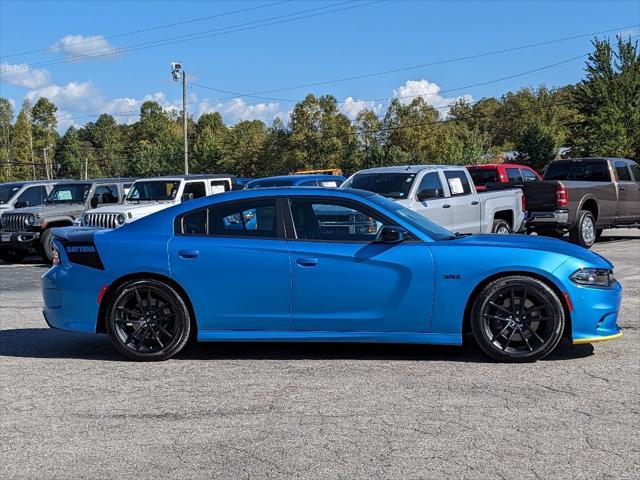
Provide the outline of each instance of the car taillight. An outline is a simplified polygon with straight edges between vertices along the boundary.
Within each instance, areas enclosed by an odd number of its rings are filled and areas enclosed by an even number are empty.
[[[564,186],[560,185],[558,185],[556,189],[556,201],[557,207],[567,207],[569,203],[569,200],[568,193]]]
[[[521,200],[521,207],[523,212],[527,211],[526,210],[526,197],[523,193]]]

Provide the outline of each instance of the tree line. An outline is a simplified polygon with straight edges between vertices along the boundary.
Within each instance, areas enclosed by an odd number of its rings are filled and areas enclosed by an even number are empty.
[[[593,49],[586,62],[584,79],[575,84],[557,88],[523,88],[496,98],[484,98],[477,102],[455,101],[446,114],[417,97],[409,102],[393,99],[382,116],[364,108],[353,121],[340,111],[338,101],[331,94],[318,97],[311,94],[294,106],[287,124],[277,117],[270,126],[259,120],[241,121],[229,127],[218,112],[202,114],[198,120],[188,119],[190,171],[202,173],[229,173],[252,178],[287,173],[301,169],[340,168],[346,172],[376,166],[424,163],[465,164],[494,162],[505,152],[515,152],[515,160],[541,170],[561,152],[565,156],[613,156],[640,159],[640,60],[637,42],[618,38],[614,44],[607,40],[593,40]],[[89,177],[148,176],[180,173],[183,169],[183,141],[181,120],[176,112],[164,110],[157,102],[149,101],[142,103],[138,122],[120,125],[112,115],[104,114],[80,128],[70,126],[62,136],[57,133],[56,105],[42,96],[33,105],[26,99],[16,117],[11,102],[0,97],[0,128],[1,132],[0,181],[53,177],[58,178],[81,178],[86,166]]]

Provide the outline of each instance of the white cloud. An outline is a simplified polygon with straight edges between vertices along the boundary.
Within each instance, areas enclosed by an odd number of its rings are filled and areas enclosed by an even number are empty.
[[[41,88],[29,91],[25,96],[35,103],[39,97],[45,97],[55,104],[59,110],[80,111],[91,111],[101,107],[103,102],[98,90],[88,82],[79,83],[77,82],[71,82],[63,86],[51,84]]]
[[[4,62],[0,66],[0,81],[16,86],[31,89],[35,89],[45,87],[49,82],[49,71],[37,69],[32,69],[26,64],[11,64]]]
[[[366,109],[371,110],[377,114],[382,110],[383,105],[374,101],[364,100],[356,100],[349,96],[340,104],[340,108],[343,113],[352,120],[355,119],[360,112]]]
[[[219,111],[226,123],[235,123],[245,120],[261,120],[268,124],[276,117],[287,118],[287,113],[280,111],[280,104],[277,102],[249,104],[243,98],[235,98],[227,102],[210,103],[205,101],[198,103],[196,119],[204,113]]]
[[[456,97],[445,97],[440,94],[441,88],[438,84],[424,80],[409,80],[403,85],[394,90],[394,97],[398,98],[403,104],[408,104],[416,98],[422,97],[426,103],[439,109],[443,115],[447,114],[448,110],[447,106],[453,103],[454,101],[463,99],[467,101],[472,101],[473,97],[468,94]]]
[[[64,54],[67,57],[72,57],[84,55],[96,55],[110,51],[114,49],[102,35],[87,36],[79,35],[67,35],[61,39],[50,47],[51,51]]]

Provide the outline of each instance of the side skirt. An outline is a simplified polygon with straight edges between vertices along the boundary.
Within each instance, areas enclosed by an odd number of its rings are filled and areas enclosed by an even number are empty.
[[[197,341],[209,342],[334,342],[383,343],[399,343],[445,345],[462,345],[462,336],[457,334],[398,332],[357,332],[293,331],[257,331],[249,330],[245,331],[231,330],[198,330]]]

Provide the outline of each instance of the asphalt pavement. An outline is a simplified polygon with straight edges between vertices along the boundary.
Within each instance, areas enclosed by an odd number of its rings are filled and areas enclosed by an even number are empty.
[[[610,479],[640,479],[640,230],[610,230],[593,249],[611,260],[624,290],[620,319],[625,335],[616,341],[560,349],[538,363],[517,365],[492,363],[474,347],[457,348],[403,345],[226,343],[196,345],[170,361],[150,364],[124,361],[114,352],[105,336],[66,333],[49,329],[42,318],[39,276],[47,270],[35,257],[25,265],[0,265],[0,479],[218,478],[301,478]]]

